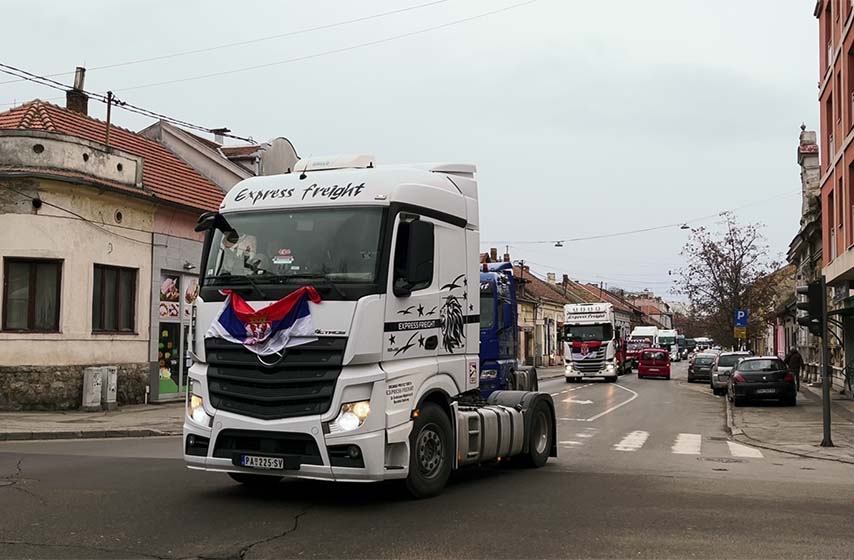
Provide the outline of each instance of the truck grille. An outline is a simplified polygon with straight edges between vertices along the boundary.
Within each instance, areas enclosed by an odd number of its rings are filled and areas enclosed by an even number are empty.
[[[330,337],[288,349],[284,357],[272,367],[261,364],[256,355],[238,344],[215,338],[205,340],[205,348],[208,365],[208,387],[212,406],[217,409],[262,419],[276,419],[321,414],[329,410],[342,365],[347,339],[342,337]],[[265,361],[272,363],[274,357],[266,357]]]
[[[604,367],[606,352],[606,347],[601,347],[596,349],[590,350],[588,354],[584,356],[579,352],[573,351],[572,356],[573,365],[582,373],[595,373],[601,371]]]

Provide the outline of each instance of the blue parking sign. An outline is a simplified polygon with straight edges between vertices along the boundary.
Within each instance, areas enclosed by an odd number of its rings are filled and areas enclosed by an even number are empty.
[[[748,311],[746,310],[740,309],[735,311],[734,318],[734,326],[739,327],[746,327],[748,320]]]

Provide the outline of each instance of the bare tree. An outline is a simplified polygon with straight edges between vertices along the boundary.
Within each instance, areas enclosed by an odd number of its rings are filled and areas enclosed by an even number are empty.
[[[737,343],[734,334],[734,310],[745,309],[749,312],[748,333],[757,333],[763,330],[769,310],[773,307],[776,284],[773,273],[777,265],[769,258],[769,247],[760,229],[760,225],[740,224],[732,213],[726,211],[723,215],[722,228],[719,232],[713,232],[704,227],[692,229],[692,234],[681,253],[688,261],[686,267],[679,270],[680,279],[677,288],[678,292],[687,296],[690,300],[692,315],[702,320],[709,330],[709,334],[723,346],[733,346]]]

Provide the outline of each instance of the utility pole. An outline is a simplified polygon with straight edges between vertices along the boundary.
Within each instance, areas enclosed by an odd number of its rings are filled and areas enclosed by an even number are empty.
[[[828,339],[829,338],[827,304],[826,281],[823,273],[820,278],[821,294],[820,302],[821,304],[821,332],[823,335],[821,339],[822,349],[822,398],[823,420],[823,438],[821,444],[822,447],[834,447],[831,437],[831,405],[830,394],[832,378],[830,374],[830,357]]]

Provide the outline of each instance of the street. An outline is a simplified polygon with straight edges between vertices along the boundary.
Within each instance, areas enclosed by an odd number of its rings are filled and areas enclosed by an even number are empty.
[[[180,438],[7,442],[0,444],[0,500],[5,514],[0,528],[0,558],[124,558],[421,557],[512,558],[525,557],[850,557],[853,553],[849,529],[838,521],[854,518],[854,466],[792,456],[727,441],[723,398],[713,396],[706,385],[685,382],[686,362],[675,364],[673,380],[638,380],[634,374],[623,376],[617,385],[596,381],[568,384],[561,378],[543,381],[540,388],[553,394],[559,418],[559,458],[538,471],[500,465],[458,471],[442,496],[413,502],[394,484],[345,485],[304,481],[284,482],[271,494],[252,493],[223,475],[187,471],[181,459]]]

